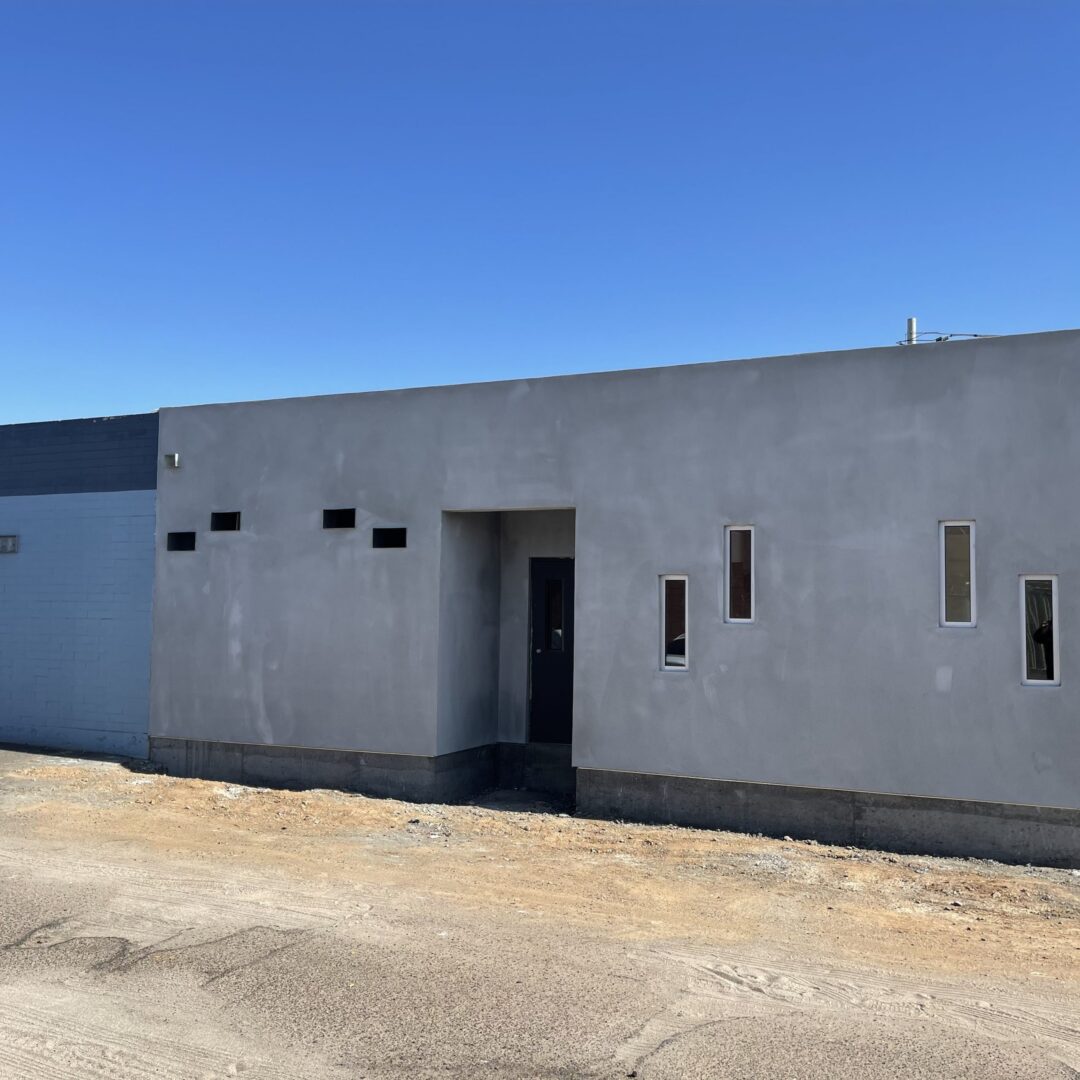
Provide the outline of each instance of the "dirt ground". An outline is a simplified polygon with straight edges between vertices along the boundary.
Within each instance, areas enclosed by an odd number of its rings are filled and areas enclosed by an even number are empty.
[[[423,805],[324,791],[290,792],[171,778],[121,764],[0,752],[0,889],[0,1076],[263,1076],[504,1076],[601,1077],[1080,1076],[1080,872],[891,854],[720,832],[592,821],[538,808],[510,792],[470,806]]]

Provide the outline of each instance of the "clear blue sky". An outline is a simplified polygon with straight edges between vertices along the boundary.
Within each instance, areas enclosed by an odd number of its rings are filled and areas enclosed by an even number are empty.
[[[1069,2],[693,2],[678,0],[355,2],[4,0],[0,11],[0,422],[131,412],[167,405],[539,375],[892,343],[912,313],[926,329],[1007,333],[1080,326],[1080,4]]]

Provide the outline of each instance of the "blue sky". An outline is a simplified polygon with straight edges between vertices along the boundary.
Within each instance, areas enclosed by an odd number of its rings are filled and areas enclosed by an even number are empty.
[[[6,0],[0,7],[0,422],[131,412],[167,405],[515,377],[892,343],[912,313],[926,329],[1007,333],[1080,326],[1080,4],[1031,2],[708,3],[683,0],[348,2]]]

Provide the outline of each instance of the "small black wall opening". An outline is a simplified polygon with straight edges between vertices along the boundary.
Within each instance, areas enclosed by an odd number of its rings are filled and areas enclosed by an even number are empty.
[[[355,508],[333,508],[323,510],[323,529],[350,529],[355,528],[355,521],[356,513]]]
[[[167,535],[167,550],[172,551],[194,551],[196,547],[196,533],[192,531],[188,532],[169,532]]]
[[[239,531],[241,520],[241,513],[238,511],[230,511],[226,512],[211,512],[211,531]]]
[[[403,527],[378,527],[372,529],[372,548],[406,548],[407,530]]]

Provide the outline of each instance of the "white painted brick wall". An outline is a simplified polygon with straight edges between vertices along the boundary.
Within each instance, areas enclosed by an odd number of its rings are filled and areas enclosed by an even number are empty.
[[[111,492],[0,497],[0,534],[19,534],[19,553],[0,557],[0,742],[139,756],[147,754],[151,609],[153,587],[155,491]]]

